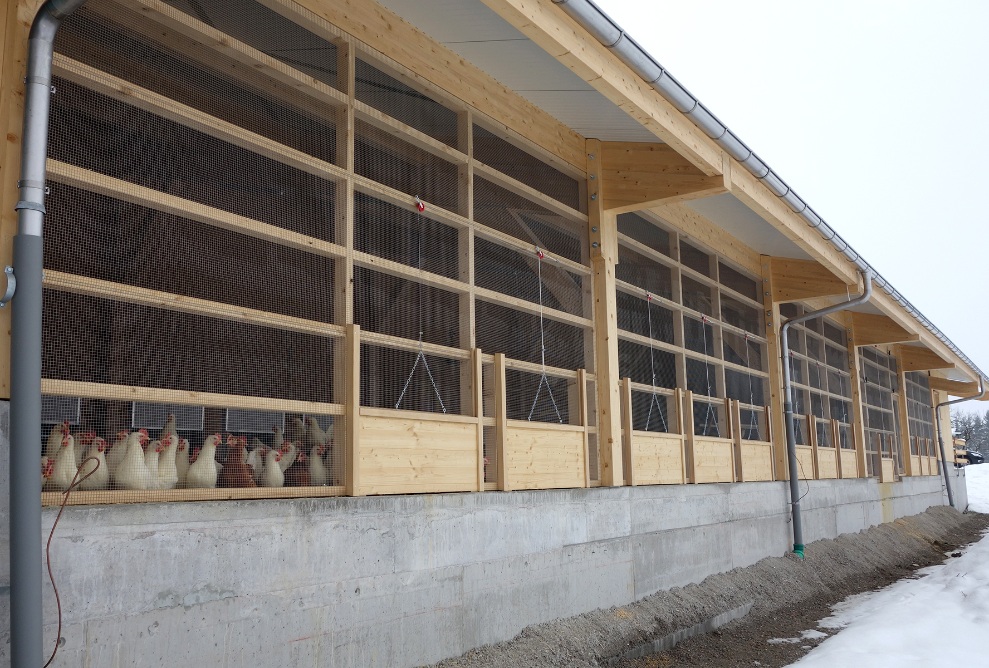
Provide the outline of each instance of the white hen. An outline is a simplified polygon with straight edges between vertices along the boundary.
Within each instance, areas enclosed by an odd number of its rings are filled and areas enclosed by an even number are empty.
[[[71,484],[78,470],[75,464],[75,459],[74,438],[67,434],[62,437],[61,446],[54,460],[54,468],[50,482],[57,489],[61,491],[67,490]]]
[[[108,488],[110,476],[107,462],[104,454],[107,446],[105,440],[99,437],[95,437],[86,452],[80,468],[80,478],[79,489],[84,490],[103,490]]]
[[[158,464],[158,474],[157,489],[173,489],[177,486],[179,478],[177,467],[177,449],[179,440],[176,434],[168,434],[162,440],[162,450]]]
[[[152,487],[152,480],[147,466],[143,444],[147,442],[147,434],[140,431],[130,433],[126,442],[126,448],[124,457],[120,464],[115,470],[111,470],[111,475],[117,488],[129,490],[146,490]]]
[[[186,484],[187,488],[215,488],[217,483],[218,471],[215,459],[216,446],[221,442],[220,434],[214,434],[205,439],[203,446],[196,459],[189,467]]]

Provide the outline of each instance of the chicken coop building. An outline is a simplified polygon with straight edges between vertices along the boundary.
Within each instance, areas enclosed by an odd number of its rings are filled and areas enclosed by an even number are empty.
[[[937,505],[966,506],[963,470],[940,466],[938,419],[950,444],[946,401],[981,391],[981,371],[682,85],[589,0],[10,0],[0,14],[2,262],[18,286],[0,314],[1,476],[12,536],[0,564],[0,658],[52,646],[61,614],[62,643],[53,665],[250,665],[415,666],[512,637],[527,625],[611,606]],[[49,556],[62,604],[59,614],[38,553],[65,500]]]

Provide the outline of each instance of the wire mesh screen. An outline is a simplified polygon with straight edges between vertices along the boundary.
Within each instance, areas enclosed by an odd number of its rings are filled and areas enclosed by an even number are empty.
[[[648,337],[656,342],[674,343],[674,312],[644,295],[635,295],[619,290],[616,296],[616,307],[618,328],[625,331]]]
[[[507,399],[506,404],[507,418],[515,420],[525,420],[563,424],[575,424],[579,422],[579,413],[572,404],[569,389],[571,383],[566,379],[521,370],[507,369],[506,374]]]
[[[677,408],[675,395],[667,391],[658,390],[642,391],[633,389],[631,405],[632,409],[632,424],[634,430],[662,433],[677,433]]]
[[[465,410],[469,411],[469,405],[461,405],[461,375],[467,362],[428,354],[421,351],[401,350],[374,345],[361,344],[361,404],[365,406],[426,412],[460,414]]]
[[[625,213],[617,215],[617,228],[619,233],[647,246],[653,250],[657,251],[668,257],[672,257],[670,237],[670,233],[650,221],[635,213]]]
[[[726,427],[726,420],[724,402],[695,396],[693,403],[693,426],[695,435],[720,438],[727,438],[729,433]]]
[[[424,92],[416,89],[401,80],[366,61],[358,57],[355,67],[355,95],[356,99],[421,132],[454,148],[458,147],[458,118],[456,112],[448,109]]]
[[[907,401],[908,421],[911,439],[912,449],[916,450],[916,437],[923,439],[935,439],[935,431],[930,388],[928,377],[924,372],[907,372],[905,376],[905,388]]]
[[[521,182],[576,210],[583,210],[585,204],[580,196],[580,183],[575,179],[554,168],[503,138],[475,124],[473,128],[474,157],[484,164],[512,177]]]
[[[410,207],[400,207],[363,193],[357,192],[354,198],[354,220],[355,250],[364,252],[428,272],[456,279],[460,270],[459,255],[460,231],[445,224],[431,219]]]
[[[656,387],[673,389],[677,387],[676,368],[676,359],[674,354],[670,352],[619,339],[618,344],[619,370],[622,377],[630,378],[634,382]]]
[[[492,426],[483,426],[483,449],[484,457],[483,461],[484,471],[484,479],[486,484],[495,484],[499,482],[498,477],[498,459],[499,453],[496,444],[496,428]]]

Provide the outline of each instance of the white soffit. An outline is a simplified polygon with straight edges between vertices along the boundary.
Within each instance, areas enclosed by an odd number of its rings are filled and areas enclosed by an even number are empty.
[[[733,195],[726,193],[701,199],[686,202],[687,206],[703,216],[760,254],[781,257],[804,259],[811,259],[807,253],[755,213]]]
[[[557,60],[478,0],[377,0],[379,4],[393,12],[425,33],[583,136],[608,141],[634,141],[660,143],[658,138]]]

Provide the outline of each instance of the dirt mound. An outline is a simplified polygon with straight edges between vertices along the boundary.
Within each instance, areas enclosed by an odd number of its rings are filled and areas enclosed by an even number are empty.
[[[473,650],[461,657],[436,664],[437,668],[554,668],[577,668],[609,665],[624,668],[680,666],[784,666],[802,656],[818,639],[796,644],[769,644],[767,639],[794,637],[830,613],[830,606],[851,594],[881,587],[909,575],[919,568],[939,563],[955,548],[976,541],[989,524],[989,515],[973,513],[962,514],[948,507],[936,507],[918,515],[831,540],[818,541],[808,546],[807,557],[801,561],[794,557],[768,558],[748,567],[709,577],[701,583],[658,593],[627,606],[593,612],[526,628],[513,640]],[[668,652],[634,659],[618,658],[632,649],[704,623],[751,603],[751,610],[744,618],[682,642]]]

